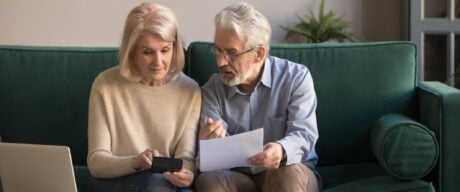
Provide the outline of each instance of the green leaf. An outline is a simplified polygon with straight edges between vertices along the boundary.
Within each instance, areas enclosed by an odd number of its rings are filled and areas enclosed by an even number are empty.
[[[299,22],[291,26],[280,25],[281,28],[287,31],[285,38],[287,38],[293,35],[298,35],[302,36],[305,42],[315,42],[336,41],[340,42],[349,41],[354,42],[359,41],[359,37],[358,37],[352,33],[347,31],[347,28],[349,28],[349,22],[343,21],[341,17],[337,16],[334,11],[329,11],[326,13],[324,8],[325,0],[321,0],[319,11],[318,15],[315,15],[312,9],[308,9],[306,14],[306,18],[297,15]]]

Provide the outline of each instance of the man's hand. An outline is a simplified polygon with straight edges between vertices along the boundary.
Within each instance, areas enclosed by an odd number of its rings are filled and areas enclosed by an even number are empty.
[[[193,180],[194,176],[194,174],[189,170],[185,168],[182,168],[180,171],[176,172],[164,172],[163,174],[166,179],[174,185],[178,187],[186,187],[190,186]]]
[[[206,123],[201,129],[199,135],[199,139],[202,140],[217,138],[222,138],[226,136],[226,131],[222,125],[222,121],[220,120],[214,121],[210,118],[208,118]]]
[[[150,168],[152,165],[152,161],[153,157],[162,157],[162,155],[155,149],[146,149],[146,150],[140,153],[132,159],[132,167],[137,170],[141,170],[150,169]]]
[[[254,166],[261,167],[268,169],[275,169],[279,168],[280,164],[280,163],[283,159],[284,155],[284,151],[282,145],[278,143],[274,142],[271,142],[264,145],[264,149],[263,151],[248,159],[248,163]]]

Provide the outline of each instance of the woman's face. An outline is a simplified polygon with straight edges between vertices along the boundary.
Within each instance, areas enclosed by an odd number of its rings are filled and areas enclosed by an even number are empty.
[[[135,63],[136,63],[143,77],[142,83],[151,86],[161,86],[167,82],[167,75],[169,71],[171,65],[173,54],[173,42],[164,40],[156,35],[150,34],[145,34],[139,38],[136,44],[134,56]]]

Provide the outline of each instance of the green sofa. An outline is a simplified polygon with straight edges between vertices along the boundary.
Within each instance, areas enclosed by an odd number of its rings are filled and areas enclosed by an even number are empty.
[[[290,59],[308,66],[314,79],[318,98],[317,118],[320,137],[316,148],[319,156],[318,171],[322,177],[324,191],[330,192],[341,191],[440,191],[447,192],[460,191],[460,185],[455,182],[457,172],[460,172],[460,140],[456,139],[460,134],[460,91],[438,82],[417,82],[416,48],[414,44],[407,42],[378,42],[372,43],[318,44],[272,44],[270,54]],[[0,49],[0,137],[2,142],[36,143],[43,144],[68,145],[71,149],[78,189],[83,192],[88,182],[89,173],[86,166],[87,142],[87,120],[88,100],[91,84],[98,73],[117,64],[117,48],[58,47],[9,46],[4,44]],[[183,71],[202,85],[206,82],[210,75],[218,70],[215,64],[215,58],[209,51],[210,42],[192,42],[186,49],[187,63]]]

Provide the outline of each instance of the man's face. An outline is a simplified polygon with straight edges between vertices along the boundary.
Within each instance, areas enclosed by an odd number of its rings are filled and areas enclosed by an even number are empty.
[[[254,61],[255,53],[252,49],[247,50],[244,46],[245,42],[239,38],[235,32],[231,30],[216,30],[214,38],[214,43],[216,55],[217,64],[220,70],[221,78],[226,85],[231,86],[236,86],[242,84],[248,84],[253,78],[257,77],[257,74],[253,74],[255,66],[253,63]]]

